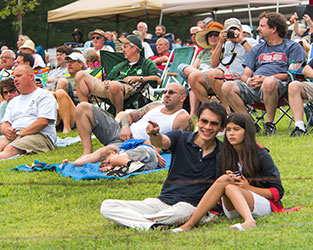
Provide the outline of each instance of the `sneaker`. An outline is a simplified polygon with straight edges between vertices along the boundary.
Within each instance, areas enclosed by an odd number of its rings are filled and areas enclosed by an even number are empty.
[[[295,137],[304,135],[306,132],[298,127],[295,127],[291,134],[290,135],[291,137]]]
[[[272,123],[271,122],[267,122],[264,124],[265,136],[268,136],[275,135],[276,130],[276,126]]]

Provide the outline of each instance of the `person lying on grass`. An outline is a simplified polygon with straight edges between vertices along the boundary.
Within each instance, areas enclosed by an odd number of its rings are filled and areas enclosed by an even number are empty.
[[[232,225],[230,228],[236,230],[242,230],[256,227],[255,217],[264,216],[269,214],[273,211],[277,211],[282,210],[282,205],[280,201],[284,193],[279,172],[267,150],[257,145],[255,138],[255,129],[254,124],[250,116],[245,113],[234,113],[229,116],[226,125],[226,134],[221,152],[217,159],[218,161],[217,166],[219,169],[217,172],[219,177],[207,191],[199,203],[196,209],[189,220],[184,224],[178,228],[173,230],[174,233],[191,230],[211,208],[213,208],[221,198],[225,215],[230,219],[241,216],[245,223]]]
[[[165,167],[165,161],[160,155],[157,150],[149,142],[142,139],[131,139],[124,142],[119,148],[114,145],[109,145],[106,147],[106,151],[100,151],[98,150],[91,154],[86,155],[80,158],[72,163],[76,166],[80,166],[88,162],[93,163],[101,161],[100,170],[101,172],[105,172],[109,171],[114,170],[121,174],[126,174],[122,172],[129,172],[128,168],[121,168],[124,166],[128,166],[133,162],[141,162],[143,167],[142,166],[141,171],[144,171],[154,169],[158,166]],[[69,162],[66,158],[63,162],[63,164]]]

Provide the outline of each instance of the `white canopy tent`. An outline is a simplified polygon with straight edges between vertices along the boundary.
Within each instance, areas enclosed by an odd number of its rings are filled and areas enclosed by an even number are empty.
[[[48,11],[48,23],[59,22],[67,22],[71,21],[80,22],[100,22],[105,20],[122,21],[128,20],[134,18],[140,18],[148,16],[151,18],[159,18],[160,12],[161,14],[162,4],[167,0],[116,0],[118,1],[110,0],[79,0],[77,1],[56,9]]]
[[[248,8],[250,26],[252,26],[252,20],[250,7],[255,6],[260,6],[275,5],[278,12],[281,5],[293,5],[295,6],[300,4],[302,0],[234,0],[221,0],[223,1],[215,0],[173,0],[169,2],[164,2],[163,5],[161,14],[160,19],[160,23],[162,22],[162,18],[164,14],[174,13],[178,13],[188,15],[207,12],[214,12],[218,10],[240,8]]]

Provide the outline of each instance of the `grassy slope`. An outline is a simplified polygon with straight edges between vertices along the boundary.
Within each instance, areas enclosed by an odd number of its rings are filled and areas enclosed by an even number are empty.
[[[161,185],[166,176],[166,171],[148,175],[135,177],[127,180],[113,181],[104,180],[88,181],[75,181],[70,178],[62,177],[54,172],[42,172],[26,173],[11,171],[10,168],[23,164],[30,164],[36,159],[46,162],[55,163],[61,162],[65,158],[72,160],[81,154],[81,143],[43,154],[26,156],[12,160],[0,161],[0,249],[146,249],[288,249],[311,249],[313,241],[313,208],[312,179],[313,173],[312,154],[312,134],[301,138],[290,138],[286,120],[278,127],[277,136],[270,137],[258,136],[258,142],[271,150],[271,154],[276,164],[280,170],[285,190],[284,203],[286,207],[301,205],[301,211],[285,214],[275,214],[257,219],[258,228],[243,232],[234,232],[228,229],[229,226],[240,221],[239,219],[232,221],[222,218],[211,224],[199,227],[193,231],[185,234],[174,235],[166,231],[158,231],[138,232],[134,230],[123,228],[104,219],[99,212],[101,201],[108,198],[125,199],[142,199],[146,197],[155,197],[160,193]],[[100,145],[95,139],[94,144],[97,149]],[[72,136],[77,134],[73,131]]]

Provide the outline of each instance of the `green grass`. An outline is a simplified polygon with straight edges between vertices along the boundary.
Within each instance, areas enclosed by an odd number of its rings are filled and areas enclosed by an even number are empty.
[[[238,219],[231,221],[223,217],[210,224],[198,227],[191,232],[175,235],[167,231],[155,231],[140,232],[119,226],[104,219],[99,211],[101,203],[104,199],[112,198],[117,199],[143,199],[147,197],[156,197],[159,193],[167,172],[163,171],[154,174],[138,176],[124,180],[113,180],[75,181],[71,178],[61,177],[58,173],[48,171],[28,173],[11,171],[10,169],[22,164],[31,164],[35,159],[50,163],[59,163],[65,158],[72,160],[76,159],[82,152],[80,143],[64,148],[60,148],[48,153],[26,156],[15,159],[0,162],[0,249],[312,249],[313,239],[313,196],[312,187],[313,165],[311,155],[313,146],[312,134],[299,138],[290,138],[287,129],[288,121],[284,119],[278,127],[277,135],[268,138],[258,134],[257,141],[264,146],[270,149],[272,157],[280,170],[285,191],[283,202],[285,207],[302,206],[300,211],[291,213],[275,214],[257,219],[258,228],[249,231],[235,232],[228,229],[230,225],[242,221]],[[98,148],[102,145],[94,139],[94,149]],[[78,132],[72,132],[69,136],[75,136]]]

